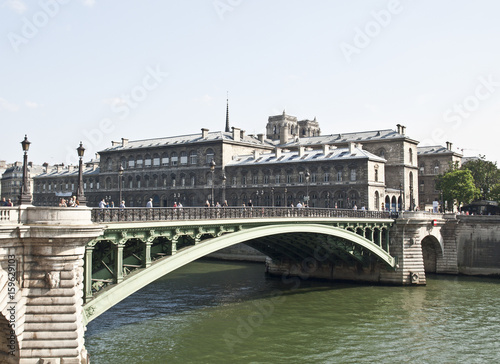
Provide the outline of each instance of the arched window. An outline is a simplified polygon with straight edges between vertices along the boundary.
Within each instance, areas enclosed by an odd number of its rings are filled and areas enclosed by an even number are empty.
[[[374,178],[375,182],[378,182],[379,180],[379,173],[378,166],[379,165],[375,166],[374,173]]]
[[[196,165],[197,163],[197,152],[195,151],[191,151],[189,157],[189,163],[192,165]]]
[[[153,166],[155,167],[159,167],[160,165],[160,158],[159,154],[155,153],[153,156]]]
[[[413,165],[413,151],[410,147],[409,152],[409,159],[410,165]]]
[[[144,163],[145,165],[145,167],[150,167],[152,166],[152,162],[151,157],[149,154],[146,154]]]
[[[376,191],[375,192],[374,204],[375,210],[379,210],[380,208],[380,198],[379,193],[380,192]]]
[[[141,178],[142,177],[138,176],[136,178],[136,187],[140,189],[141,187]]]
[[[140,155],[136,157],[136,167],[138,168],[142,168],[143,166],[143,160],[141,155]]]
[[[133,156],[130,156],[128,160],[128,168],[134,168],[135,166],[135,160]]]
[[[188,157],[186,152],[184,151],[183,150],[180,154],[180,165],[187,165],[188,163]]]
[[[162,154],[162,160],[161,162],[163,166],[168,166],[169,164],[169,157],[168,152],[167,154],[166,152]]]
[[[173,166],[177,166],[178,164],[178,156],[176,152],[172,152],[171,155],[171,165]]]

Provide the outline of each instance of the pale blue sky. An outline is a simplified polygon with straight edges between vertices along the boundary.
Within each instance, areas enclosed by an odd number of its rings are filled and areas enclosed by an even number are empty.
[[[156,1],[92,0],[0,0],[0,117],[4,139],[0,145],[0,158],[10,162],[23,159],[20,143],[26,133],[31,142],[30,159],[37,163],[76,162],[76,148],[82,139],[89,155],[111,145],[111,140],[148,138],[197,133],[204,127],[214,131],[224,129],[226,91],[230,91],[230,123],[251,133],[264,133],[268,116],[285,112],[301,119],[316,117],[324,134],[393,128],[398,122],[406,126],[407,135],[428,145],[453,142],[455,148],[464,148],[465,156],[483,154],[490,160],[499,161],[498,137],[500,113],[500,2],[496,0],[459,1],[455,0],[371,1],[223,0]]]

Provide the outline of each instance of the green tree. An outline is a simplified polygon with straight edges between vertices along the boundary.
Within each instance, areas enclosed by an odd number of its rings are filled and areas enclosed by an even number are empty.
[[[470,170],[465,169],[463,170],[452,170],[445,174],[438,177],[437,186],[443,193],[443,199],[449,203],[449,207],[454,201],[459,209],[464,202],[466,204],[471,202],[479,193],[479,189],[475,186],[474,179]]]
[[[493,192],[494,187],[500,183],[500,174],[496,164],[496,162],[487,161],[484,155],[480,155],[479,159],[470,160],[463,165],[462,169],[470,171],[474,179],[474,183],[480,192],[479,198],[486,200],[494,199],[492,192]]]

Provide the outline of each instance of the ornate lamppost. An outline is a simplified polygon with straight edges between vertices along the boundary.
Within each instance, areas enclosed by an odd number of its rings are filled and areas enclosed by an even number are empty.
[[[31,205],[32,198],[28,176],[28,158],[27,154],[31,143],[27,140],[27,136],[26,134],[24,140],[21,142],[24,153],[23,166],[23,177],[21,189],[21,193],[19,197],[19,205]]]
[[[121,205],[122,201],[122,191],[123,179],[122,181],[124,169],[122,165],[120,163],[119,172],[119,205]]]
[[[78,201],[80,206],[86,206],[86,199],[84,195],[83,178],[83,158],[85,150],[85,149],[82,144],[82,142],[80,142],[80,144],[77,150],[79,158],[79,173],[77,191],[76,195],[77,201]]]
[[[211,205],[213,208],[214,204],[214,177],[215,167],[216,165],[214,160],[212,159],[210,163],[210,168],[212,176],[211,181]]]

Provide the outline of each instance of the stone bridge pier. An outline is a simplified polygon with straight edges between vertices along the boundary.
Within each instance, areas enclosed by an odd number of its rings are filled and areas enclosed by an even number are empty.
[[[83,291],[83,261],[86,243],[102,233],[102,227],[91,222],[91,210],[86,208],[39,208],[29,206],[1,209],[0,221],[0,363],[60,363],[87,363],[87,355],[84,345],[84,329],[82,317]]]

